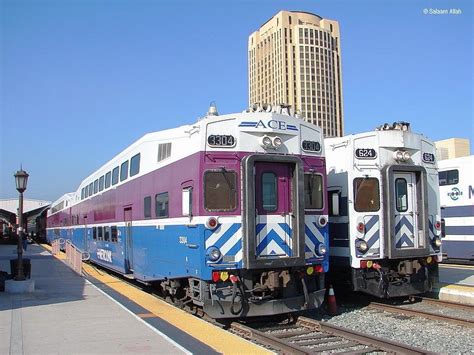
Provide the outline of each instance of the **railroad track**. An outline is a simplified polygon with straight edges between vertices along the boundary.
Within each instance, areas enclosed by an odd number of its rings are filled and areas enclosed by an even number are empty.
[[[298,355],[337,351],[339,353],[362,354],[382,351],[383,352],[411,354],[426,354],[425,350],[418,348],[354,331],[304,317],[299,317],[295,323],[257,329],[235,322],[230,324],[230,329],[241,336],[270,348],[284,354],[294,354]]]
[[[379,310],[397,314],[422,317],[428,319],[452,323],[472,328],[474,328],[474,322],[471,320],[455,317],[439,314],[411,308],[407,308],[402,306],[398,306],[390,305],[382,303],[375,302],[371,302],[366,308]],[[423,298],[419,297],[424,302],[434,304],[438,306],[445,306],[453,308],[459,308],[465,310],[474,311],[474,307],[466,305],[463,305],[432,299]]]

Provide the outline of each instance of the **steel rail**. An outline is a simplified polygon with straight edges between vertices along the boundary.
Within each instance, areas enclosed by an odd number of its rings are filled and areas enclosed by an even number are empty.
[[[389,312],[398,314],[402,314],[412,316],[417,316],[429,319],[447,322],[465,326],[468,327],[474,327],[474,322],[470,320],[454,317],[432,313],[420,310],[408,309],[404,307],[393,306],[380,303],[372,302],[365,308],[370,308]]]
[[[440,305],[452,308],[470,311],[474,312],[474,305],[463,304],[446,301],[441,300],[437,299],[418,296],[414,296],[414,298],[419,300],[423,303],[429,303],[437,305]]]
[[[354,341],[367,346],[371,348],[375,348],[383,351],[407,354],[427,354],[425,350],[405,344],[386,339],[373,336],[349,329],[333,325],[326,322],[319,322],[315,320],[304,317],[299,317],[298,323],[319,326],[321,330],[332,335],[344,337],[346,339]]]

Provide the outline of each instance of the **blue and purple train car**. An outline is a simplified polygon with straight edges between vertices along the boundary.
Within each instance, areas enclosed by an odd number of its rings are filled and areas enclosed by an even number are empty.
[[[91,261],[145,283],[158,285],[164,293],[180,303],[203,308],[208,315],[217,318],[257,316],[287,313],[319,307],[324,297],[324,275],[328,268],[328,236],[325,163],[321,129],[292,115],[288,107],[255,107],[245,112],[218,116],[215,111],[191,125],[145,135],[84,180],[75,192],[64,196],[54,203],[49,215],[47,234],[50,242],[58,238],[71,239],[77,247],[90,253]]]

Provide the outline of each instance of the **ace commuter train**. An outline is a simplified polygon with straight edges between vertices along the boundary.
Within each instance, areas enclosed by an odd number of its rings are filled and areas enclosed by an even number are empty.
[[[201,308],[213,318],[226,318],[280,314],[319,307],[324,297],[324,276],[328,268],[328,222],[326,196],[326,171],[321,129],[294,116],[290,107],[255,106],[245,112],[219,116],[212,105],[206,117],[191,125],[145,135],[84,180],[75,192],[65,195],[54,203],[48,218],[48,240],[69,239],[79,248],[89,253],[92,262],[148,284],[153,284],[178,303]]]

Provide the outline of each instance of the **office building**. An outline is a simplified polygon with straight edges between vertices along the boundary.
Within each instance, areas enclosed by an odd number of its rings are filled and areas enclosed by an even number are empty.
[[[448,139],[437,141],[435,143],[437,150],[438,160],[443,160],[461,157],[468,156],[470,155],[470,143],[468,139],[460,138],[452,138]]]

